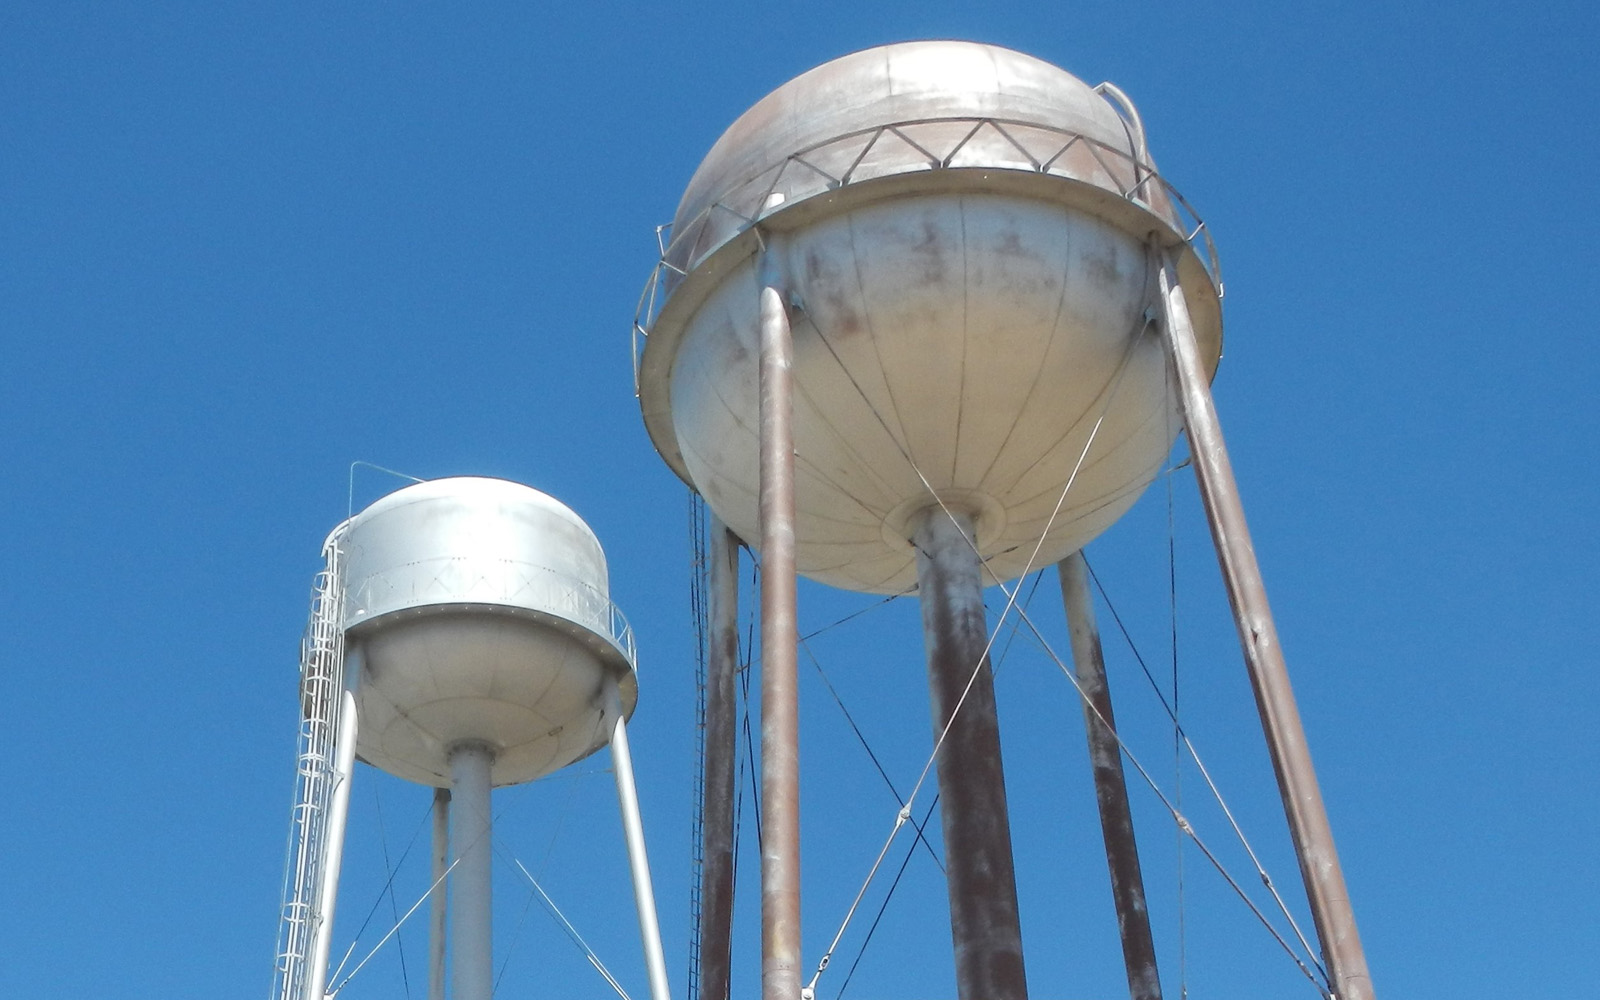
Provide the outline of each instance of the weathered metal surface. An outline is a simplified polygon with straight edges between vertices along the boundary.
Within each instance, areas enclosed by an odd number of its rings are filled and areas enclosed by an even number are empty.
[[[1152,264],[1158,268],[1166,344],[1175,370],[1199,490],[1209,523],[1327,968],[1338,1000],[1373,1000],[1372,986],[1348,894],[1269,604],[1201,357],[1197,346],[1183,288],[1176,279],[1176,260],[1162,250],[1150,250]]]
[[[1081,692],[1090,756],[1114,903],[1132,1000],[1161,1000],[1162,995],[1144,888],[1102,648],[1088,585],[1087,565],[1081,553],[1074,553],[1057,564],[1077,681]]]
[[[801,986],[800,863],[797,659],[798,651],[795,545],[794,471],[791,333],[786,309],[780,293],[770,285],[760,289],[760,447],[761,629],[762,925],[762,995],[765,1000],[799,1000]]]
[[[702,807],[702,847],[699,992],[701,1000],[728,1000],[733,902],[735,771],[737,724],[736,684],[739,667],[738,630],[738,539],[714,516],[709,534],[709,642],[705,708],[705,744],[704,799]]]
[[[918,515],[915,525],[919,595],[926,644],[935,739],[943,735],[936,759],[958,993],[961,1000],[1025,1000],[1027,993],[1012,849],[991,666],[986,652],[987,640],[979,561],[972,547],[973,517],[935,506]]]
[[[957,496],[978,515],[977,542],[1002,580],[1023,571],[1041,534],[1040,561],[1058,559],[1093,538],[1130,506],[1160,467],[1173,436],[1160,345],[1141,335],[1150,282],[1143,248],[1153,230],[1183,250],[1210,360],[1220,351],[1219,293],[1184,236],[1138,186],[1150,172],[1118,111],[1081,81],[1032,57],[970,42],[894,45],[838,59],[781,87],[740,119],[709,154],[686,194],[664,266],[682,278],[663,285],[666,302],[651,328],[638,376],[646,424],[661,455],[741,538],[757,538],[757,268],[777,261],[794,317],[797,568],[807,576],[849,589],[885,593],[906,590],[916,578],[907,520],[935,495]],[[1076,469],[1075,487],[1059,514],[1055,503]],[[1098,423],[1095,449],[1084,457],[1085,444]]]

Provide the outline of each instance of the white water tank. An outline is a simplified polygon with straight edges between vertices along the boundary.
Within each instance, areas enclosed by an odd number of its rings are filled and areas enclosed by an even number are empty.
[[[465,743],[487,744],[494,756],[492,783],[498,786],[530,781],[565,766],[607,744],[613,722],[605,712],[604,684],[614,678],[625,714],[631,715],[637,696],[633,635],[609,596],[606,558],[594,534],[570,508],[535,489],[500,479],[465,477],[421,482],[382,498],[340,526],[347,656],[360,665],[358,754],[373,766],[429,786],[448,787],[450,748]]]
[[[740,117],[715,144],[687,186],[641,327],[648,333],[638,372],[645,423],[659,452],[737,534],[758,548],[758,310],[761,281],[774,281],[788,298],[793,336],[798,570],[812,578],[853,590],[900,593],[916,582],[910,534],[921,513],[940,504],[971,515],[989,569],[1003,580],[1076,551],[1116,520],[1159,473],[1181,423],[1168,387],[1163,345],[1149,321],[1156,298],[1150,246],[1174,250],[1205,363],[1214,372],[1221,345],[1220,291],[1208,242],[1155,171],[1132,126],[1104,96],[1062,69],[1014,51],[965,41],[892,44],[842,57],[783,84]]]

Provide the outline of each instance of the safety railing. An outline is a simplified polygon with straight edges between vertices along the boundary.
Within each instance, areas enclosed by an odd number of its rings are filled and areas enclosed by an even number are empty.
[[[1020,120],[975,116],[923,119],[881,125],[836,136],[797,151],[730,188],[727,194],[675,228],[672,224],[656,227],[658,259],[637,303],[631,338],[636,395],[641,348],[672,289],[707,256],[768,216],[806,198],[884,176],[953,169],[1032,172],[1074,180],[1115,193],[1157,216],[1194,250],[1220,298],[1223,288],[1220,264],[1208,227],[1175,187],[1126,150],[1070,130]]]

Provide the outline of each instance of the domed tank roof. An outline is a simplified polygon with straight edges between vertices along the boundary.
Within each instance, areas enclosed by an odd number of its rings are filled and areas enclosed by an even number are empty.
[[[1088,137],[1134,155],[1133,139],[1120,115],[1088,85],[1061,68],[1031,56],[998,46],[958,40],[902,42],[863,50],[830,61],[783,84],[741,115],[714,144],[690,181],[673,221],[676,228],[689,222],[751,178],[788,157],[832,139],[898,123],[981,118],[1034,125]]]

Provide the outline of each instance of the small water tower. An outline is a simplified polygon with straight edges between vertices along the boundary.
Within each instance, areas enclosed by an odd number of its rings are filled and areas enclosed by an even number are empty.
[[[611,744],[654,996],[665,998],[665,976],[624,726],[637,701],[634,640],[625,620],[611,601],[605,555],[589,527],[565,505],[530,487],[490,478],[453,478],[418,483],[382,498],[335,529],[324,545],[327,568],[319,580],[303,658],[300,768],[275,996],[285,1000],[321,1000],[324,991],[354,759],[436,790],[432,992],[443,994],[446,926],[453,1000],[489,1000],[493,987],[490,923],[491,789],[537,779]]]
[[[762,560],[763,993],[770,1000],[799,995],[799,846],[794,675],[795,574],[864,593],[920,593],[927,650],[958,989],[963,1000],[1022,1000],[1026,989],[982,588],[1072,556],[1125,512],[1161,470],[1180,428],[1193,425],[1221,352],[1220,279],[1207,232],[1155,169],[1135,107],[1111,84],[1092,87],[1056,66],[998,46],[946,40],[888,45],[837,58],[782,85],[741,115],[713,145],[684,192],[634,330],[645,339],[635,374],[645,424],[661,457]],[[706,972],[713,1000],[725,995],[724,969]],[[706,934],[723,906],[711,891]],[[727,798],[708,786],[708,803]]]

